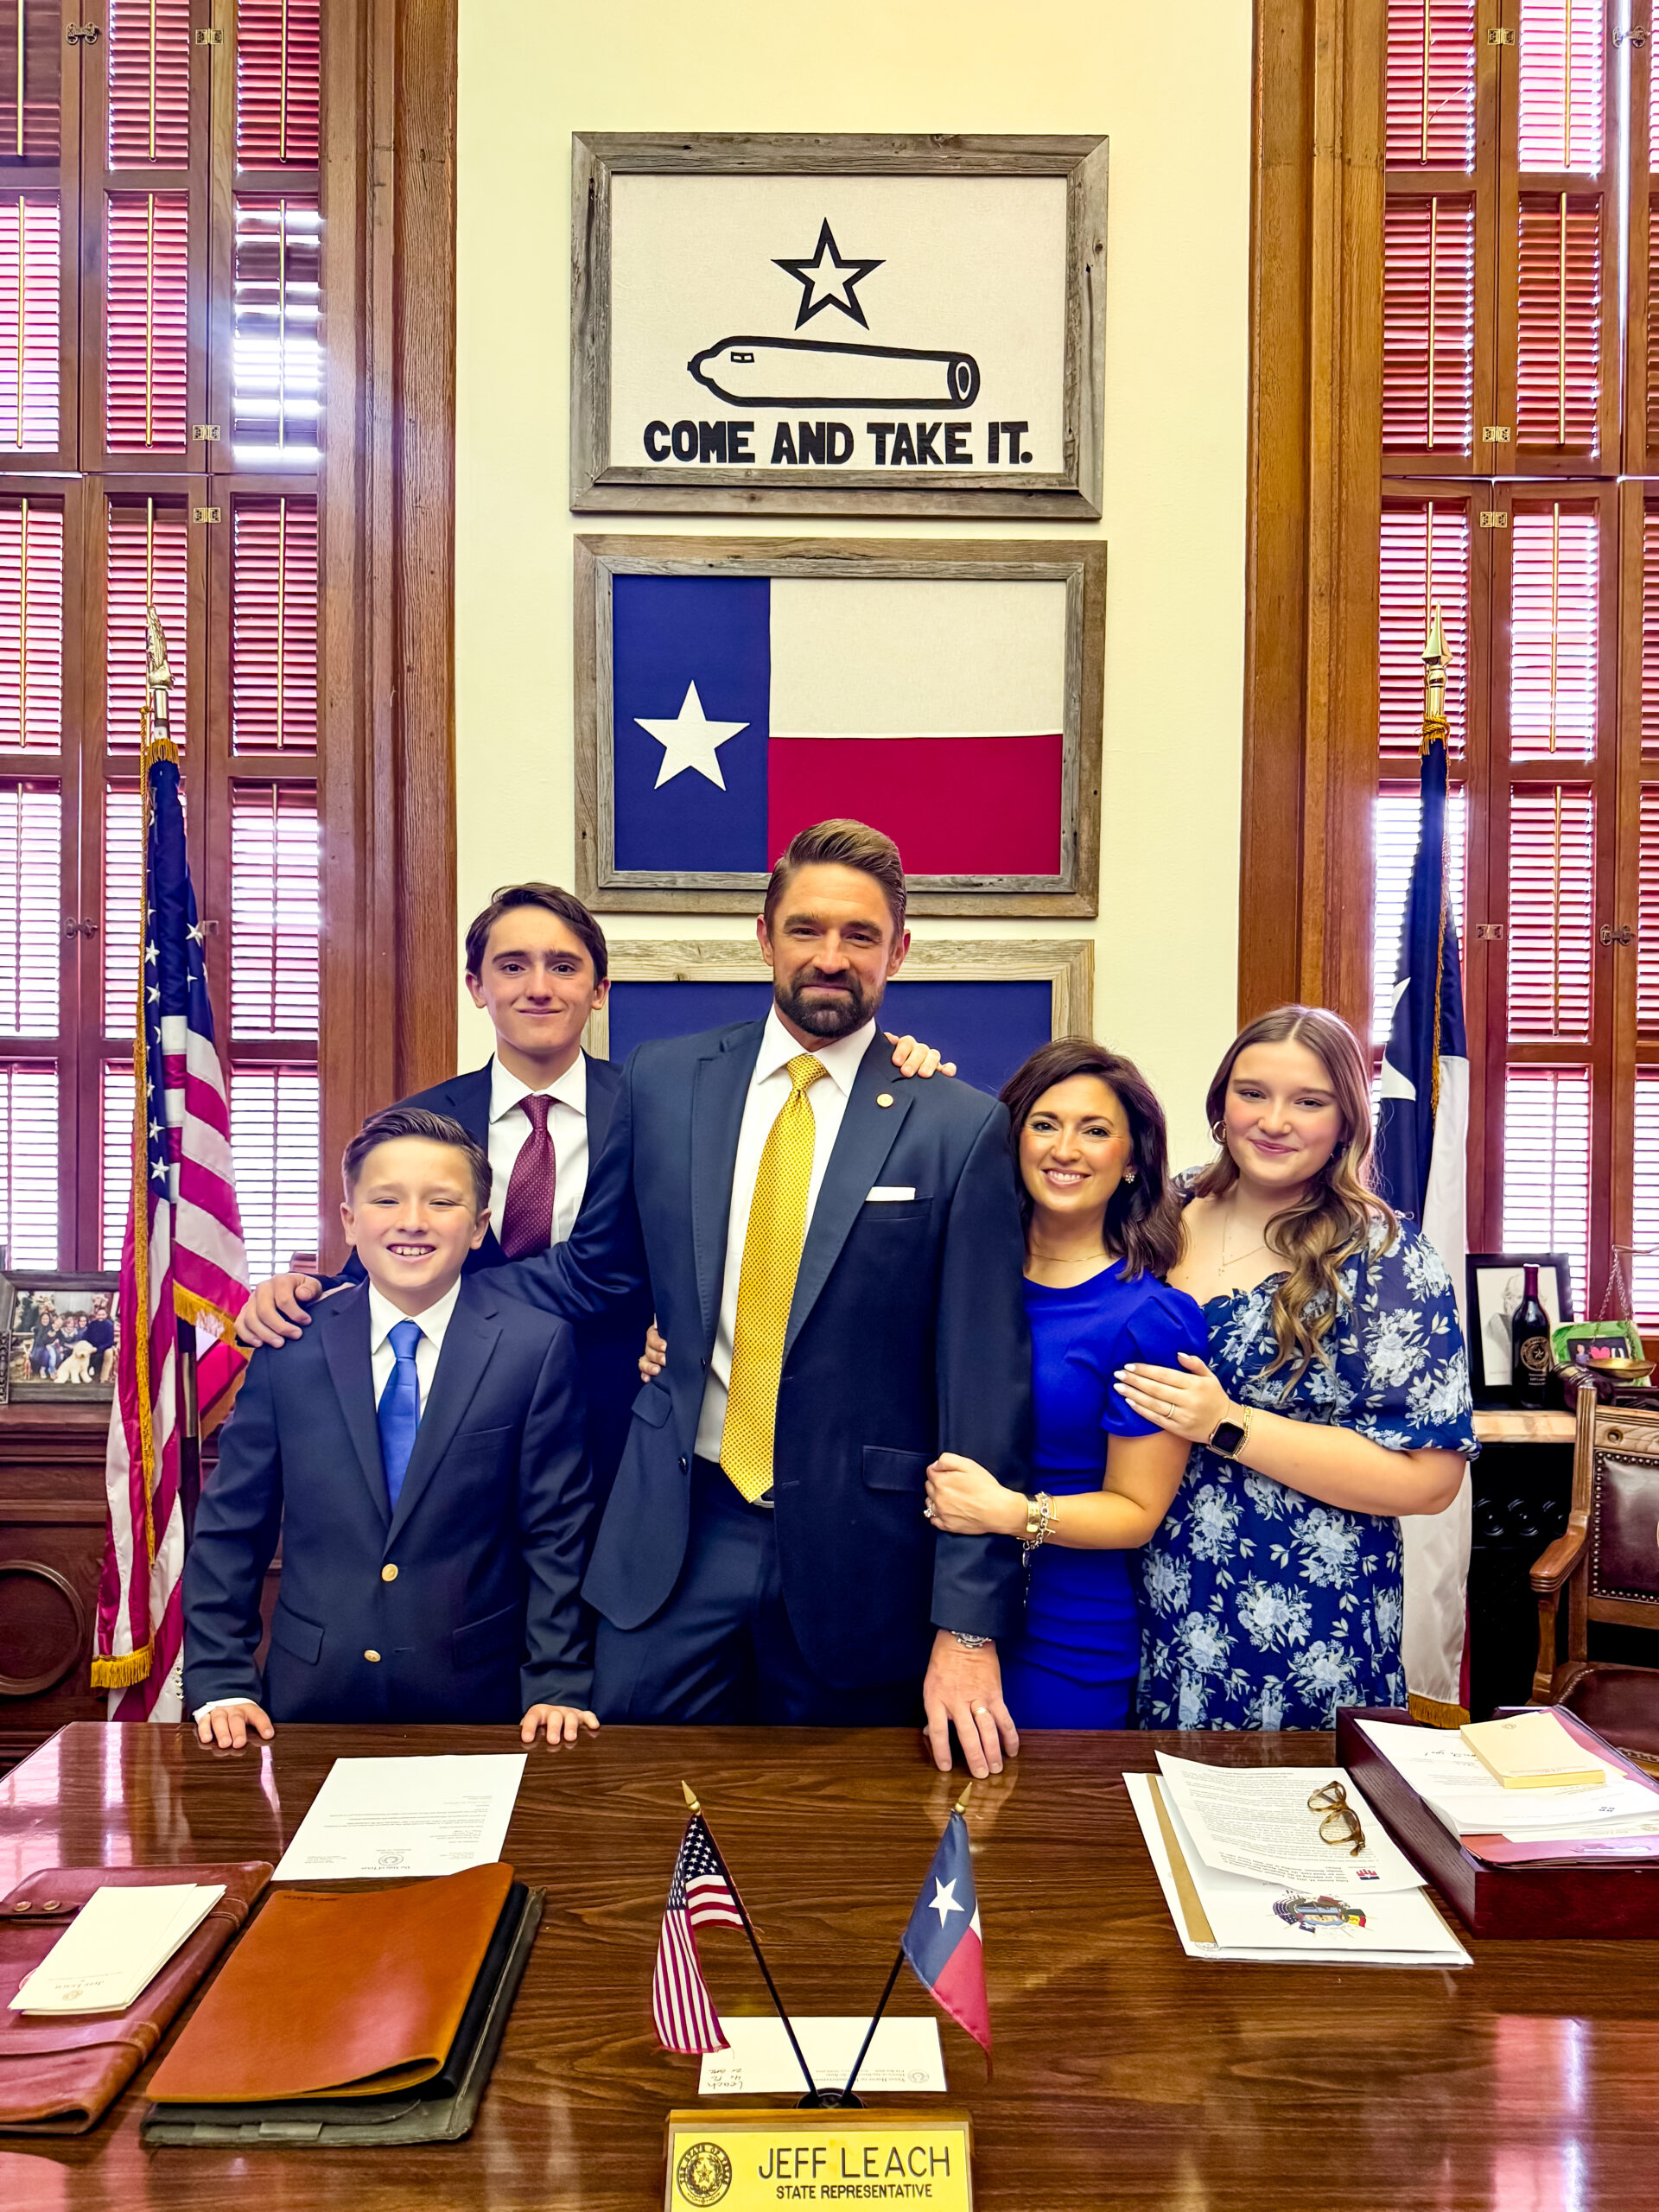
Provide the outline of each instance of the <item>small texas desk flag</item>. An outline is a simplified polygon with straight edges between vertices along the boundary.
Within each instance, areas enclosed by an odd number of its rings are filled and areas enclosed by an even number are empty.
[[[944,2011],[991,2056],[991,2038],[981,1929],[966,1822],[959,1804],[952,1812],[901,1940],[901,1951],[922,1983]]]
[[[1061,865],[1067,588],[1043,581],[620,575],[613,585],[614,858],[621,870],[764,873],[801,827],[835,816],[854,816],[894,838],[911,874],[1054,874]]]

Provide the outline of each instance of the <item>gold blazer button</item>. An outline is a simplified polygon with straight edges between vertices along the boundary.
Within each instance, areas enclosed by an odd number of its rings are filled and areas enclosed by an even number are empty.
[[[393,1563],[389,1563],[382,1567],[381,1578],[384,1582],[389,1583],[393,1582],[397,1579],[399,1571],[397,1566]]]
[[[364,1656],[365,1661],[373,1663],[379,1663],[381,1656],[377,1650],[371,1649],[365,1651]]]

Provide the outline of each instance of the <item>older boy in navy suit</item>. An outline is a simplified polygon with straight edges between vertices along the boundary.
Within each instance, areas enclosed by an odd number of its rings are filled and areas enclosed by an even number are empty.
[[[372,1118],[345,1153],[342,1218],[367,1276],[321,1302],[316,1329],[295,1342],[255,1352],[200,1504],[184,1574],[185,1697],[202,1740],[233,1749],[278,1721],[487,1723],[521,1718],[522,1738],[574,1740],[582,1725],[594,1729],[588,1627],[579,1598],[594,1503],[572,1334],[567,1325],[493,1290],[489,1274],[463,1276],[463,1263],[488,1232],[491,1166],[483,1148],[454,1121],[405,1106]],[[254,1661],[261,1631],[258,1594],[281,1529],[284,1565],[263,1683]]]

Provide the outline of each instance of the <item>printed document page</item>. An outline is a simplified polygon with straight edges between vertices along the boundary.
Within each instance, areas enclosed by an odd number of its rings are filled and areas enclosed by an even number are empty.
[[[1361,1720],[1358,1725],[1376,1748],[1454,1834],[1502,1834],[1520,1839],[1643,1831],[1623,1826],[1659,1816],[1659,1792],[1621,1774],[1612,1774],[1605,1783],[1509,1789],[1498,1783],[1456,1732]]]
[[[730,2048],[702,2056],[699,2094],[790,2093],[804,2088],[801,2069],[775,2014],[721,2016],[721,2025]],[[944,2091],[947,2088],[938,2022],[933,2017],[884,2015],[858,2076],[855,2094],[880,2091],[912,2094]],[[791,2022],[815,2082],[821,2088],[843,2088],[870,2024],[867,2017],[791,2016]]]
[[[72,1923],[10,2000],[10,2009],[34,2013],[79,2014],[127,2010],[224,1895],[224,1885],[105,1885],[96,1889]]]
[[[1394,1844],[1349,1776],[1339,1768],[1298,1767],[1231,1768],[1184,1760],[1158,1752],[1168,1799],[1177,1807],[1200,1857],[1210,1867],[1301,1889],[1339,1880],[1373,1891],[1418,1889],[1422,1878]],[[1309,1796],[1332,1783],[1340,1785],[1363,1834],[1358,1850],[1346,1835],[1328,1842],[1320,1834],[1321,1823],[1334,1808],[1310,1808]]]
[[[276,1870],[274,1880],[378,1878],[389,1876],[441,1876],[499,1861],[526,1761],[523,1753],[337,1758]]]

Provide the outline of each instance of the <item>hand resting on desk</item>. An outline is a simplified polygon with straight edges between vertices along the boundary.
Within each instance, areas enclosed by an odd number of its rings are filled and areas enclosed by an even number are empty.
[[[214,1706],[202,1712],[196,1724],[199,1742],[224,1750],[244,1749],[251,1732],[268,1742],[275,1737],[275,1726],[263,1709],[251,1700]],[[601,1727],[595,1714],[588,1710],[543,1702],[529,1708],[520,1725],[521,1741],[529,1745],[544,1732],[550,1745],[577,1741],[583,1727],[594,1733]]]

